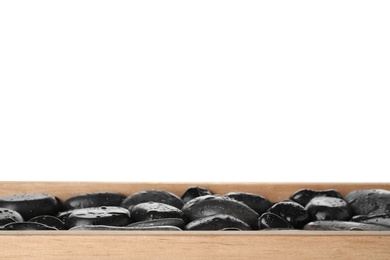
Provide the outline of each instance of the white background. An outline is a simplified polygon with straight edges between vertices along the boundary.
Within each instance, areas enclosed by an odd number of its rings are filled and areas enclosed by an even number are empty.
[[[154,181],[288,181],[353,181],[390,181],[390,5],[388,1],[151,1],[1,1],[0,6],[0,180]]]

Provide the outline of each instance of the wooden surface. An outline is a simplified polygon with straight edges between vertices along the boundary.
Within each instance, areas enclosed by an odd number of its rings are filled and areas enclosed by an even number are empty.
[[[353,231],[336,232],[330,231],[249,231],[160,231],[156,232],[126,231],[0,231],[0,259],[131,259],[390,259],[390,232],[375,232]],[[114,191],[121,192],[127,195],[140,190],[151,189],[161,189],[170,191],[180,195],[190,186],[199,185],[210,189],[214,192],[222,194],[232,191],[243,191],[257,193],[267,197],[273,201],[277,201],[287,198],[295,191],[303,188],[320,189],[327,189],[334,188],[345,194],[356,189],[369,189],[373,188],[390,189],[390,183],[353,184],[319,183],[219,183],[80,183],[60,182],[56,183],[46,182],[0,182],[0,197],[18,193],[34,193],[43,192],[51,194],[61,199],[65,199],[76,194],[95,191]]]
[[[242,232],[232,231],[223,233],[219,232],[205,231],[192,232],[188,231],[178,232],[141,232],[137,231],[115,232],[77,232],[73,231],[33,232],[29,234],[14,233],[18,231],[8,231],[7,234],[0,234],[1,249],[0,254],[0,259],[81,259],[85,260],[100,259],[300,259],[390,259],[390,236],[375,232],[345,232],[350,234],[343,234],[339,232],[320,232],[312,231],[300,232],[294,231],[290,233],[278,231],[250,231]]]

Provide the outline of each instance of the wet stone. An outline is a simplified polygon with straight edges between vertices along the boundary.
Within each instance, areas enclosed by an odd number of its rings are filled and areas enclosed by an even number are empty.
[[[330,221],[317,221],[311,222],[305,225],[304,230],[319,230],[324,231],[328,230],[333,231],[390,231],[390,227],[383,226],[379,225],[362,223],[345,221],[336,221],[338,220],[333,221],[329,220]]]
[[[75,226],[84,225],[100,225],[121,226],[125,226],[131,223],[130,213],[128,210],[121,207],[107,206],[108,207],[104,206],[100,207],[88,208],[74,210],[67,218],[65,224],[68,229]]]
[[[120,227],[116,226],[98,225],[83,225],[81,226],[76,226],[72,228],[68,229],[71,231],[78,230],[93,230],[114,231],[181,231],[183,230],[175,226],[160,226],[130,227]]]
[[[48,226],[53,227],[59,230],[66,230],[65,223],[60,220],[60,219],[53,216],[47,215],[41,215],[43,216],[38,216],[31,219],[27,222],[32,222],[44,224]]]
[[[3,229],[1,230],[59,230],[57,229],[40,223],[30,222],[14,222],[12,223],[7,224],[1,228]]]
[[[373,189],[371,190],[356,190],[351,192],[345,196],[345,199],[352,209],[354,215],[384,214],[390,213],[390,191],[379,189]]]
[[[121,204],[121,207],[131,210],[135,205],[146,202],[157,202],[167,204],[175,207],[179,209],[181,209],[182,208],[184,204],[182,200],[176,195],[170,192],[165,191],[161,190],[145,190],[147,191],[143,191],[137,192],[125,198]]]
[[[18,194],[10,196],[0,198],[0,208],[6,208],[11,209],[18,212],[23,218],[23,219],[27,220],[40,215],[56,215],[59,210],[59,206],[56,198],[50,195],[46,194],[42,194],[38,193],[39,194]]]
[[[258,220],[258,225],[260,228],[261,229],[292,229],[294,228],[290,222],[280,216],[270,212],[265,212],[267,213],[262,214]]]
[[[65,210],[93,207],[106,206],[119,206],[126,197],[122,194],[115,192],[96,192],[90,193],[80,194],[69,198],[65,201],[63,205]]]
[[[230,228],[238,229],[243,230],[252,230],[252,228],[246,223],[232,216],[229,215],[219,214],[211,216],[198,219],[197,219],[187,224],[185,228],[187,230],[218,230]]]
[[[219,214],[229,215],[241,220],[246,223],[254,229],[258,228],[257,227],[257,221],[259,217],[259,214],[249,207],[243,203],[233,199],[226,197],[219,196],[215,195],[208,195],[196,198],[188,202],[184,205],[182,210],[188,217],[192,221],[197,219]]]
[[[227,227],[229,228],[225,228],[218,230],[221,231],[243,231],[241,229],[232,227]]]
[[[255,194],[251,193],[241,192],[231,192],[224,195],[226,197],[232,198],[245,204],[255,211],[260,215],[266,212],[272,205],[272,203],[266,198],[260,195]]]
[[[289,201],[283,201],[273,205],[268,211],[268,212],[273,213],[283,218],[289,222],[294,228],[298,229],[302,229],[304,225],[310,222],[310,217],[308,213],[303,206],[295,202]]]
[[[74,210],[66,210],[68,211],[63,211],[58,213],[56,216],[59,220],[65,223],[68,216],[72,213],[73,213]]]
[[[337,191],[333,189],[323,190],[322,190],[301,189],[296,192],[290,196],[290,199],[300,204],[305,207],[314,197],[332,197],[339,198],[343,199],[342,195]]]
[[[389,227],[390,227],[390,213],[386,213],[388,214],[367,215],[359,215],[352,217],[351,221],[355,222],[371,224],[382,225]]]
[[[213,195],[213,193],[209,190],[208,189],[196,186],[192,187],[191,187],[186,190],[181,197],[182,201],[185,203],[186,203],[191,200],[198,197],[208,195]]]
[[[180,218],[163,218],[161,219],[157,219],[141,221],[130,224],[126,227],[144,227],[163,226],[175,226],[181,229],[183,229],[185,225],[185,222]]]
[[[168,218],[184,218],[184,213],[179,209],[173,206],[167,204],[155,202],[144,202],[146,203],[141,203],[134,206],[131,210],[131,215],[132,217],[136,222],[141,221],[157,219]]]
[[[23,218],[18,212],[11,209],[5,208],[0,208],[0,226],[6,225],[6,224],[14,222],[22,222],[24,221]]]
[[[345,221],[349,220],[352,216],[350,206],[342,199],[330,197],[315,197],[306,205],[306,209],[309,214],[312,221],[321,220],[334,220]]]

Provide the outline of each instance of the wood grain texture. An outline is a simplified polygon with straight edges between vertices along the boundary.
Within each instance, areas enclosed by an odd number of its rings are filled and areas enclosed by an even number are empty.
[[[173,231],[81,231],[0,231],[0,259],[81,259],[85,260],[94,259],[390,259],[390,232],[375,232],[353,231],[336,232],[332,231],[293,231]],[[390,183],[114,183],[92,182],[0,182],[0,196],[24,193],[47,193],[56,196],[62,200],[74,195],[87,192],[102,191],[114,191],[129,195],[137,191],[151,189],[168,190],[180,196],[189,186],[202,186],[210,189],[215,193],[222,194],[233,191],[242,191],[260,194],[273,201],[277,201],[288,198],[292,193],[302,188],[319,189],[337,189],[344,195],[353,190],[360,189],[390,189]]]
[[[116,233],[86,232],[76,233],[64,231],[57,231],[61,233],[31,234],[0,234],[0,242],[2,246],[0,253],[1,259],[82,259],[86,260],[93,259],[301,259],[389,259],[390,253],[390,235],[378,234],[373,233],[366,235],[356,233],[351,235],[339,234],[328,234],[307,231],[302,234],[294,233],[249,231],[240,233],[234,232],[227,232],[223,234],[214,232],[152,232],[148,233],[142,232],[120,232]]]

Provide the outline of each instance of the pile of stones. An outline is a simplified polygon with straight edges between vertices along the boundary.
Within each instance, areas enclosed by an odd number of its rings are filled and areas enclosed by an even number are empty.
[[[169,230],[173,231],[190,230],[338,230],[357,230],[390,231],[390,191],[377,189],[369,190],[356,190],[351,192],[344,197],[336,190],[317,190],[303,189],[295,192],[288,199],[277,202],[272,202],[265,197],[258,194],[242,192],[232,192],[222,195],[218,195],[203,187],[189,187],[181,197],[168,191],[158,190],[148,190],[137,192],[129,196],[114,192],[99,192],[79,194],[62,201],[51,195],[41,193],[31,194],[17,194],[0,198],[0,230],[146,230]]]

